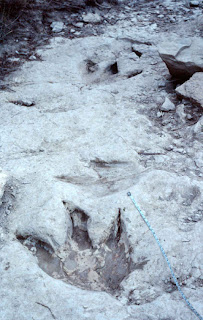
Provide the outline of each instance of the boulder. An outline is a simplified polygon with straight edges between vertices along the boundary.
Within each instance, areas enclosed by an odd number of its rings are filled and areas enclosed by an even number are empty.
[[[188,78],[194,74],[195,72],[199,72],[203,71],[203,39],[199,38],[189,39],[178,39],[173,42],[168,40],[160,45],[158,50],[160,56],[165,63],[169,70],[172,76],[179,77]]]
[[[203,84],[203,72],[197,72],[187,81],[180,86],[176,88],[176,93],[181,97],[188,99],[194,103],[202,107],[203,109],[203,90],[202,92]]]

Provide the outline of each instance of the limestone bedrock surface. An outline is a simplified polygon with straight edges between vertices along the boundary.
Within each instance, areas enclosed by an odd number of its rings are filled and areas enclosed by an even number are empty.
[[[194,320],[194,316],[182,299],[176,288],[158,247],[127,194],[130,190],[158,235],[186,295],[195,308],[202,314],[202,278],[201,261],[203,184],[202,179],[202,117],[190,102],[179,104],[174,88],[170,86],[169,72],[160,57],[157,47],[169,33],[152,27],[149,21],[134,23],[134,11],[128,9],[115,24],[107,26],[103,35],[71,39],[57,36],[51,39],[49,44],[36,50],[38,60],[23,63],[20,68],[5,79],[10,90],[0,91],[1,116],[0,121],[0,153],[1,167],[12,179],[7,184],[15,193],[4,187],[6,178],[0,172],[0,194],[2,198],[1,213],[4,217],[0,227],[0,318],[8,320],[86,319],[105,320],[144,320],[167,319]],[[162,104],[166,97],[177,107],[156,117],[159,108],[158,101]],[[193,32],[188,26],[188,31],[177,26],[177,33],[185,32],[187,40],[192,42]],[[6,213],[8,198],[13,204],[10,214]],[[111,258],[115,274],[108,269]],[[75,269],[79,260],[81,264],[78,273]],[[194,112],[192,120],[188,120],[190,112]],[[28,106],[26,101],[32,101],[32,105]]]
[[[4,194],[6,184],[7,180],[7,175],[3,172],[2,171],[0,167],[0,207],[2,204],[2,198]]]

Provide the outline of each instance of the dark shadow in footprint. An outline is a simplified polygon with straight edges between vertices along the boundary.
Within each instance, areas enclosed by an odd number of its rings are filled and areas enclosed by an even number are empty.
[[[70,215],[72,222],[73,231],[72,235],[72,239],[78,244],[79,250],[91,249],[92,247],[92,243],[87,230],[87,222],[89,217],[81,210],[77,209],[74,212],[70,213]]]
[[[107,69],[107,71],[111,73],[112,74],[117,74],[119,72],[118,67],[118,65],[116,61],[115,63],[111,64]]]
[[[62,248],[55,252],[49,245],[39,240],[28,237],[17,236],[17,239],[37,256],[39,265],[41,269],[54,278],[61,279],[75,286],[88,290],[105,291],[116,296],[120,293],[120,284],[134,269],[142,269],[148,260],[139,261],[139,264],[134,263],[131,256],[133,251],[129,244],[125,227],[122,217],[122,210],[118,208],[118,214],[111,228],[108,238],[99,247],[94,248],[88,232],[88,224],[89,216],[79,207],[64,201],[63,203],[72,221],[72,236]]]
[[[65,275],[62,268],[60,259],[55,255],[54,251],[50,245],[38,239],[34,238],[31,236],[26,236],[16,235],[17,239],[19,240],[21,244],[27,247],[38,259],[39,267],[49,275],[56,278],[61,279],[65,277]]]

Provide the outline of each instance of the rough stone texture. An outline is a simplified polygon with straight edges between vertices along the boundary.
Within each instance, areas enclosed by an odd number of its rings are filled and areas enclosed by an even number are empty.
[[[160,107],[159,109],[162,111],[167,111],[165,112],[170,111],[171,111],[175,110],[175,106],[174,103],[171,102],[170,99],[169,99],[166,97],[164,102]]]
[[[191,2],[190,0],[190,5],[191,7],[195,7],[199,6],[200,2],[201,1],[193,0]]]
[[[203,16],[200,16],[197,20],[197,26],[202,33],[203,30]]]
[[[203,90],[200,88],[203,88],[203,72],[197,72],[187,81],[180,86],[176,88],[176,93],[180,96],[186,99],[188,99],[195,103],[203,108]]]
[[[64,28],[64,23],[59,21],[55,21],[57,22],[52,22],[51,25],[52,31],[56,33],[57,33],[61,32]]]
[[[189,77],[196,72],[203,71],[203,39],[193,39],[181,38],[181,39],[177,37],[176,39],[168,40],[159,45],[159,53],[162,59],[166,64],[171,74],[176,77]]]
[[[203,138],[203,115],[194,127],[193,129],[195,134],[200,135],[200,133]]]
[[[89,13],[91,12],[88,13],[83,15],[82,18],[84,22],[89,23],[100,23],[102,21],[102,17],[97,13]]]
[[[2,203],[2,202],[1,200],[4,193],[5,187],[7,180],[7,176],[6,174],[2,172],[1,167],[0,169],[0,207]]]
[[[17,191],[11,198],[13,205],[7,218],[0,221],[0,318],[8,320],[26,319],[43,320],[51,319],[140,320],[194,320],[194,316],[182,299],[175,287],[158,247],[126,193],[131,192],[154,228],[164,248],[187,297],[198,311],[202,315],[202,273],[201,269],[202,215],[202,195],[203,191],[202,174],[203,161],[200,134],[202,122],[199,112],[189,101],[187,105],[182,104],[170,112],[164,112],[157,118],[158,106],[167,97],[171,100],[176,98],[175,91],[168,79],[168,72],[158,54],[157,47],[161,39],[168,37],[168,32],[155,29],[148,20],[134,24],[135,11],[128,8],[126,12],[115,13],[116,22],[106,28],[104,35],[69,39],[54,36],[46,46],[38,48],[35,53],[37,59],[25,62],[22,67],[5,79],[5,84],[9,84],[9,90],[2,90],[0,94],[1,113],[0,122],[1,147],[0,152],[1,166],[13,179],[13,186]],[[112,13],[108,12],[106,18],[110,19]],[[187,116],[192,114],[193,118],[189,121]],[[180,27],[174,29],[181,34]],[[192,37],[188,30],[187,37]]]

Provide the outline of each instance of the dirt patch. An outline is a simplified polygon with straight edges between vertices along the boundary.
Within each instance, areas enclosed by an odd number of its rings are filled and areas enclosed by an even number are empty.
[[[119,13],[123,14],[125,10],[131,11],[137,16],[138,22],[154,24],[163,31],[169,31],[173,29],[175,24],[183,20],[186,21],[195,18],[198,8],[193,8],[185,6],[176,2],[176,6],[171,7],[164,4],[160,4],[159,1],[125,1],[119,2],[116,0],[84,0],[80,1],[76,0],[69,1],[47,0],[43,1],[19,0],[2,0],[0,4],[0,66],[1,71],[0,78],[1,82],[7,74],[14,71],[24,62],[28,60],[36,60],[41,59],[35,53],[35,49],[39,46],[47,44],[50,38],[58,34],[71,39],[81,37],[100,35],[105,31],[106,26],[111,25],[115,25],[118,20],[120,20]],[[100,23],[94,24],[84,22],[81,14],[89,12],[94,13],[99,11],[102,18]],[[64,28],[60,33],[55,33],[51,27],[52,23],[59,21],[64,24]],[[117,68],[115,64],[110,70],[113,74],[117,73]],[[139,51],[135,50],[135,54],[139,57],[143,54]],[[0,89],[5,90],[7,88],[0,83]],[[90,72],[95,68],[90,67]],[[200,34],[201,37],[201,30],[199,30]]]
[[[82,22],[82,13],[87,12],[94,12],[99,9],[102,14],[114,10],[120,10],[116,0],[105,1],[108,5],[103,5],[103,1],[85,1],[87,0],[79,1],[61,1],[53,0],[37,1],[39,2],[28,0],[2,0],[0,3],[0,65],[1,72],[0,77],[1,82],[7,74],[14,71],[24,62],[28,60],[36,60],[41,59],[35,53],[35,49],[40,46],[47,44],[50,38],[58,34],[59,34],[70,39],[81,37],[101,34],[104,30],[103,29],[102,22],[96,25],[90,25],[87,23],[82,23],[82,27],[76,24]],[[52,22],[56,21],[61,21],[64,25],[63,32],[55,33],[51,26]],[[0,89],[8,89],[1,86]]]

